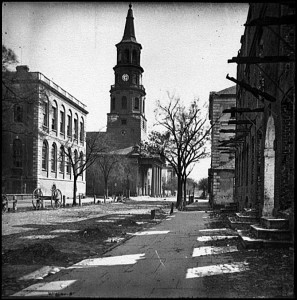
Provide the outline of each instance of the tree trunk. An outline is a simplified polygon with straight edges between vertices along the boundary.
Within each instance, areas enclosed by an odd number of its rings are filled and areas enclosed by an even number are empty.
[[[78,177],[74,176],[74,180],[73,191],[73,206],[76,206],[77,205],[76,200],[77,185],[77,178]]]
[[[106,199],[108,191],[107,188],[108,183],[108,179],[106,178],[104,178],[104,203],[106,203]]]
[[[178,184],[177,197],[176,208],[179,209],[181,207],[182,203],[182,179],[180,175],[176,176],[178,177]]]
[[[183,200],[185,206],[187,198],[186,183],[186,179],[184,179],[183,182],[183,189],[184,199]]]

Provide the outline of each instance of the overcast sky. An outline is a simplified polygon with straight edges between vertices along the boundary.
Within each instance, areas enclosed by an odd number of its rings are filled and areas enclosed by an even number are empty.
[[[21,64],[28,65],[32,72],[37,71],[42,73],[86,105],[89,112],[87,119],[87,131],[105,131],[110,100],[110,87],[114,82],[114,73],[113,68],[116,64],[116,44],[120,42],[123,36],[129,2],[2,2],[2,43],[13,50],[17,55]],[[244,24],[247,18],[248,3],[151,2],[132,2],[136,40],[142,45],[141,64],[144,70],[142,82],[146,90],[146,116],[148,120],[148,130],[152,129],[154,118],[153,110],[157,99],[167,99],[167,91],[180,97],[183,102],[188,103],[197,97],[203,102],[208,102],[210,91],[220,91],[234,84],[225,78],[228,73],[236,78],[236,64],[228,64],[227,60],[235,56],[240,48],[240,38],[244,31]],[[192,174],[194,178],[207,177],[207,170],[210,166],[210,159],[206,159]]]

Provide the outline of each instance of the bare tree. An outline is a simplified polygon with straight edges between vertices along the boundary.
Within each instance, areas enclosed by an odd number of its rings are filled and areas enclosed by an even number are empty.
[[[162,105],[160,101],[157,102],[157,107],[155,111],[156,117],[156,123],[162,130],[162,132],[156,131],[152,131],[149,136],[148,146],[150,150],[162,154],[168,162],[174,169],[177,175],[178,182],[176,207],[181,210],[183,204],[182,197],[182,191],[185,190],[187,178],[192,170],[193,164],[197,162],[201,159],[209,155],[207,151],[206,143],[208,143],[211,127],[207,125],[207,117],[203,114],[203,110],[198,105],[198,100],[194,100],[187,109],[181,102],[180,99],[168,94],[169,102],[167,105]],[[184,199],[185,201],[186,192],[184,194]]]
[[[104,202],[105,204],[105,200],[108,195],[109,191],[108,190],[108,181],[112,174],[114,170],[118,164],[120,160],[120,156],[115,154],[116,153],[109,152],[105,151],[107,152],[102,152],[98,155],[98,159],[96,164],[99,168],[103,177],[104,185]]]
[[[105,137],[99,132],[93,132],[87,136],[85,141],[86,145],[86,153],[75,151],[77,152],[72,153],[72,149],[75,148],[74,139],[66,141],[62,145],[59,157],[60,163],[65,164],[66,161],[66,167],[67,167],[72,169],[73,179],[73,206],[77,205],[76,200],[77,184],[77,180],[79,176],[80,176],[98,160],[100,156],[100,153],[105,152],[108,147],[107,141]]]

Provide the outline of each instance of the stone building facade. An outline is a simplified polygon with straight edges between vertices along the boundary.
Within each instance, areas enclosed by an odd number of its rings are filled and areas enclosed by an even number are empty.
[[[212,126],[211,137],[211,167],[208,172],[209,184],[209,200],[212,207],[225,205],[234,202],[234,167],[235,169],[234,153],[232,149],[230,149],[228,141],[235,136],[235,125],[228,122],[234,117],[228,110],[236,106],[236,86],[233,86],[218,92],[211,92],[209,98],[209,118]]]
[[[235,190],[235,196],[240,208],[249,207],[256,208],[259,212],[259,216],[270,217],[286,217],[290,219],[292,224],[294,208],[295,120],[295,6],[292,2],[285,3],[254,3],[250,4],[244,35],[241,38],[241,48],[237,57],[233,57],[229,62],[238,64],[237,69],[237,80],[229,79],[237,83],[236,100],[236,125],[238,141],[236,145],[236,152],[235,175],[236,179]],[[246,130],[245,136],[239,137],[241,130]]]
[[[113,152],[123,156],[123,159],[128,158],[132,169],[129,180],[126,180],[129,184],[129,193],[125,192],[127,190],[126,186],[125,180],[118,178],[114,179],[110,182],[109,191],[113,190],[115,194],[119,194],[126,193],[126,196],[144,195],[159,196],[162,194],[162,186],[161,173],[164,160],[157,156],[149,156],[141,152],[139,145],[147,136],[147,120],[145,116],[146,94],[144,86],[142,84],[142,74],[144,71],[141,65],[141,52],[142,48],[141,44],[137,42],[135,34],[133,13],[131,3],[127,14],[123,38],[116,46],[117,50],[116,54],[117,60],[117,65],[113,68],[115,81],[110,90],[110,111],[107,115],[107,131],[102,133],[113,145]],[[87,181],[89,182],[87,188],[87,194],[91,195],[94,193],[101,195],[104,193],[102,179],[99,175],[94,177],[96,164],[87,171]],[[89,136],[94,133],[88,132]]]
[[[3,79],[2,86],[2,192],[9,194],[31,194],[35,188],[40,187],[44,195],[50,195],[53,183],[67,197],[73,197],[73,172],[65,156],[61,154],[61,147],[69,146],[74,157],[82,157],[86,154],[85,135],[86,118],[88,113],[85,105],[39,72],[29,72],[28,66],[17,66],[17,72],[5,72],[1,74]],[[77,180],[77,193],[85,194],[85,171]]]

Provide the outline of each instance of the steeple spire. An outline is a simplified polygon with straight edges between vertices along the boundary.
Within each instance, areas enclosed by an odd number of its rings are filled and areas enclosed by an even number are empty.
[[[134,18],[133,16],[132,5],[130,1],[128,12],[126,19],[126,21],[124,33],[122,40],[122,42],[137,42],[136,40],[134,26]]]

